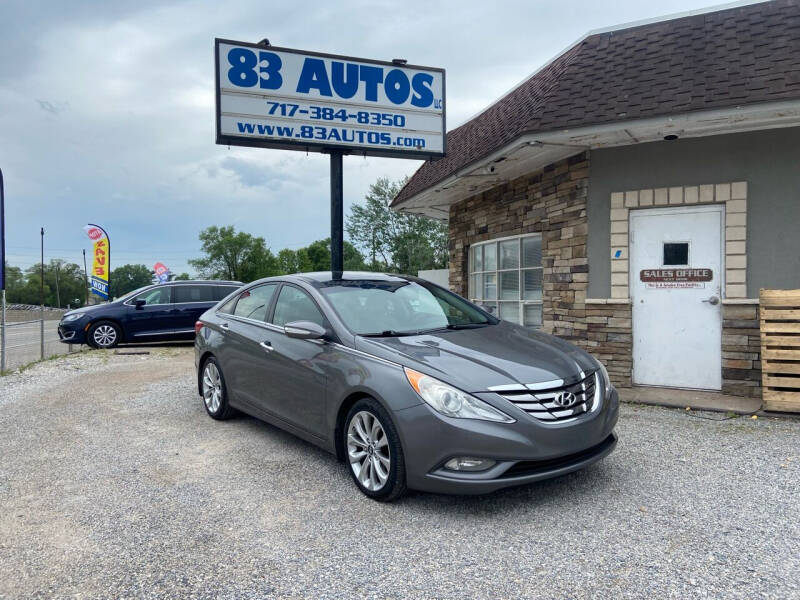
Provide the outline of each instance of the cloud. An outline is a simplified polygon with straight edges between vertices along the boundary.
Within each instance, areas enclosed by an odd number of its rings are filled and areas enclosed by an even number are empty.
[[[186,259],[199,253],[198,232],[211,224],[230,225],[265,237],[273,248],[297,247],[329,235],[329,165],[327,155],[217,146],[214,141],[213,37],[258,41],[267,36],[274,45],[380,59],[402,58],[447,69],[448,126],[452,128],[488,104],[589,29],[703,5],[704,0],[665,0],[656,7],[638,0],[601,0],[576,4],[553,0],[509,0],[501,5],[483,2],[440,3],[352,0],[348,2],[273,3],[256,0],[220,4],[203,0],[146,0],[98,3],[94,0],[3,0],[0,7],[3,35],[0,42],[0,165],[6,177],[7,238],[22,266],[37,261],[39,226],[47,229],[45,254],[80,262],[82,248],[89,247],[81,228],[87,222],[100,222],[110,231],[119,260],[149,264],[162,259],[176,272],[188,270]],[[345,209],[361,199],[377,177],[401,178],[418,168],[420,161],[350,157],[344,160]]]

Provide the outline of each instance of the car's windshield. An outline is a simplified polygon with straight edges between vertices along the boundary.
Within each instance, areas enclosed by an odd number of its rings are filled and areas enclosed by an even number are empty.
[[[136,295],[142,291],[152,286],[148,285],[148,286],[144,286],[127,293],[120,297],[115,299],[115,301],[119,301],[123,302],[132,297]]]
[[[335,281],[321,287],[321,291],[348,328],[358,335],[389,335],[406,334],[448,328],[471,328],[495,323],[495,319],[473,305],[457,296],[440,288],[409,281],[360,280],[356,281]]]

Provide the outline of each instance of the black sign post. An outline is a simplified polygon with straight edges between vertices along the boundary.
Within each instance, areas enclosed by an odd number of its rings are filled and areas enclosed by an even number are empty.
[[[332,277],[336,279],[341,278],[343,270],[343,152],[338,150],[331,150],[330,155],[330,182],[331,238],[331,263]]]

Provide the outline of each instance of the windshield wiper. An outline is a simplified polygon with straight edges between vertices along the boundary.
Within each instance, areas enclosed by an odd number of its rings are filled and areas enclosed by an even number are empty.
[[[375,332],[358,334],[362,337],[398,337],[418,335],[421,332],[415,331],[400,332],[393,330],[387,330],[380,332]]]
[[[471,329],[484,327],[490,325],[489,321],[482,323],[457,324],[447,324],[446,329],[450,330],[454,330]]]

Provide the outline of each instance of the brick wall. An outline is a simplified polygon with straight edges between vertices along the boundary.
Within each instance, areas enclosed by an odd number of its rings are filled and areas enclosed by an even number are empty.
[[[585,303],[588,280],[586,199],[588,191],[588,153],[582,153],[550,165],[540,172],[519,178],[451,206],[449,217],[450,288],[463,296],[468,296],[468,250],[470,245],[495,238],[532,233],[542,233],[543,293],[543,330],[582,344],[586,341],[586,310]]]
[[[759,307],[755,304],[724,304],[722,308],[723,314],[722,345],[722,392],[734,395],[756,397],[761,397],[761,369],[760,352],[761,348],[759,314]]]

